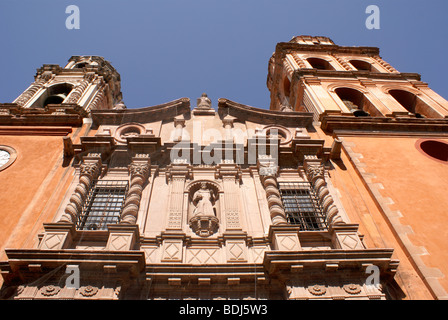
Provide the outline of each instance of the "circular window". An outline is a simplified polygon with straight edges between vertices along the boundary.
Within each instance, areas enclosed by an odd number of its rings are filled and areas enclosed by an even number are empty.
[[[290,132],[287,128],[273,125],[272,126],[268,126],[264,128],[264,131],[268,139],[271,138],[277,138],[277,136],[280,140],[280,144],[284,145],[285,144],[289,143],[291,140],[292,136]]]
[[[446,142],[441,141],[437,140],[420,140],[418,141],[417,142],[417,146],[420,151],[427,156],[428,156],[433,159],[444,163],[448,163],[448,143]]]
[[[0,144],[0,171],[4,170],[5,169],[11,165],[15,160],[17,156],[16,150],[12,148],[7,146],[1,146]]]
[[[134,123],[130,124],[126,124],[121,126],[117,128],[115,135],[115,139],[118,141],[122,143],[126,143],[126,138],[131,137],[136,137],[142,134],[144,134],[145,130],[145,127],[140,124]]]

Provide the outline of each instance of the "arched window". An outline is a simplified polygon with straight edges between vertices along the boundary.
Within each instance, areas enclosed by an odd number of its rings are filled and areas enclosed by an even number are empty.
[[[72,68],[77,69],[81,69],[87,66],[88,64],[85,62],[80,63],[77,64]]]
[[[369,63],[364,61],[358,60],[350,60],[350,63],[359,71],[380,72],[377,69],[372,66],[373,65]]]
[[[362,92],[351,88],[339,88],[335,90],[335,91],[338,96],[347,107],[351,111],[355,117],[371,116],[381,116],[381,115],[369,100],[365,96]]]
[[[308,58],[307,60],[314,69],[325,70],[334,70],[334,69],[329,62],[323,59],[317,58]]]
[[[38,99],[30,106],[33,108],[43,108],[50,104],[61,104],[67,97],[71,91],[73,87],[73,85],[66,83],[62,83],[60,84],[54,85],[50,87],[40,95]]]
[[[431,108],[416,95],[408,91],[395,89],[389,91],[389,94],[409,112],[417,118],[439,118],[440,116]]]

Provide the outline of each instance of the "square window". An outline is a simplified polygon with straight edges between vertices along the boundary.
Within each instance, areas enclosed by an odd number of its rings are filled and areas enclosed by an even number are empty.
[[[325,230],[327,229],[326,219],[323,214],[317,198],[309,182],[279,182],[279,189],[286,216],[288,223],[292,225],[299,225],[301,229],[306,231]]]
[[[106,230],[108,224],[115,224],[119,222],[121,214],[128,188],[128,181],[106,180],[95,180],[90,190],[86,201],[81,213],[78,217],[77,222],[77,226],[78,230]]]

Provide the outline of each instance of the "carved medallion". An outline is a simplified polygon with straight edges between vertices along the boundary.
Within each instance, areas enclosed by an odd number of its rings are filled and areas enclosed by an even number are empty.
[[[320,296],[325,294],[326,293],[326,289],[325,286],[319,285],[313,285],[315,286],[310,286],[308,287],[308,291],[312,294],[316,296]]]

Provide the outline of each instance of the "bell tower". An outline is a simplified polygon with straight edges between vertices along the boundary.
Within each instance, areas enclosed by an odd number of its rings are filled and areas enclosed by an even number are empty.
[[[267,85],[271,93],[271,110],[288,110],[313,112],[315,121],[321,121],[323,116],[336,115],[347,117],[404,118],[412,119],[421,118],[439,119],[448,117],[448,102],[429,88],[427,84],[421,81],[420,75],[415,73],[401,73],[380,57],[378,47],[349,47],[336,45],[332,40],[326,37],[298,36],[288,42],[278,43],[276,49],[269,62]]]
[[[25,109],[44,109],[51,105],[77,105],[87,112],[96,109],[112,109],[121,102],[122,97],[120,85],[120,75],[112,66],[108,61],[101,57],[95,56],[73,56],[69,60],[66,66],[62,68],[58,65],[50,64],[46,64],[37,70],[34,82],[18,97],[12,102]]]

